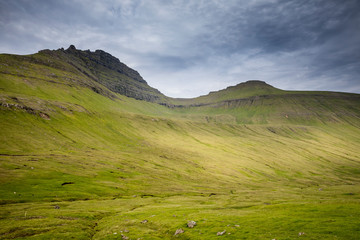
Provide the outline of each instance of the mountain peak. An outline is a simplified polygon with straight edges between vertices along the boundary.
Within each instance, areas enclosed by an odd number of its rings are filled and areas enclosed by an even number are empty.
[[[234,86],[230,86],[229,88],[240,87],[265,87],[274,88],[274,87],[268,84],[264,81],[258,80],[248,80],[248,81],[240,83]]]
[[[66,50],[77,50],[75,46],[74,45],[70,45],[68,49]]]
[[[140,74],[135,70],[129,67],[114,56],[102,50],[96,50],[94,51],[77,49],[74,45],[70,45],[65,51],[63,47],[56,50],[48,50],[48,49],[39,51],[40,54],[45,54],[50,58],[56,57],[71,65],[82,74],[91,79],[106,87],[107,89],[120,94],[140,100],[145,100],[151,102],[162,102],[165,97],[163,94],[156,89],[150,87]]]

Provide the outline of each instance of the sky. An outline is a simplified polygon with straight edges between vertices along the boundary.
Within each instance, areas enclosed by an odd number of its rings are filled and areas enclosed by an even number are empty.
[[[169,97],[195,97],[249,80],[262,80],[275,87],[287,90],[318,90],[360,93],[360,0],[101,0],[0,0],[0,53],[31,54],[43,49],[68,48],[72,43],[78,49],[94,51],[100,49],[111,54],[130,67],[138,71],[148,83]]]

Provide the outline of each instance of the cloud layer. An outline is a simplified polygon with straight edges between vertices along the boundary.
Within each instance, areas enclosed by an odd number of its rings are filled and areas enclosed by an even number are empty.
[[[139,71],[147,82],[167,95],[174,97],[194,97],[251,79],[261,79],[281,89],[344,91],[360,93],[360,2],[356,0],[240,0],[156,0],[152,1],[138,0],[107,0],[101,1],[79,0],[40,0],[36,1],[16,0],[9,1],[0,0],[0,52],[28,54],[44,48],[55,49],[73,44],[80,49],[102,49],[117,57],[123,62]]]

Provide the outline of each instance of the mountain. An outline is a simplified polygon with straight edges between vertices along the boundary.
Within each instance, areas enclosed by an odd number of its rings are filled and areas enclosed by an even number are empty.
[[[359,239],[360,199],[360,95],[348,93],[293,91],[280,90],[261,81],[250,81],[193,99],[175,99],[165,96],[147,84],[140,74],[101,49],[94,52],[78,50],[71,45],[68,49],[48,50],[25,56],[0,54],[0,225],[0,239],[219,239]],[[192,229],[186,225],[190,220],[198,223]]]
[[[61,71],[66,71],[72,74],[74,73],[81,77],[82,82],[78,82],[90,88],[94,91],[101,94],[106,94],[105,92],[111,91],[117,93],[140,100],[144,100],[152,102],[157,102],[165,100],[165,96],[156,89],[150,87],[137,71],[130,68],[110,54],[98,49],[93,53],[90,50],[84,51],[76,49],[74,45],[71,45],[68,49],[48,50],[43,50],[36,54],[32,55],[29,59],[29,61],[35,61],[36,64],[44,65]],[[100,88],[94,82],[102,85]]]

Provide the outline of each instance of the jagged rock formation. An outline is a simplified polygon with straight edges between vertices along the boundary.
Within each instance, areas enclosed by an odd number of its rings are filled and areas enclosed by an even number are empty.
[[[79,50],[72,44],[68,49],[64,50],[63,48],[54,51],[48,50],[43,50],[38,53],[43,54],[50,54],[64,59],[84,75],[99,83],[112,91],[135,99],[148,101],[151,102],[166,102],[166,97],[159,91],[149,86],[147,83],[137,71],[132,69],[123,63],[117,58],[106,52],[101,50],[97,50],[93,52],[89,50]],[[99,88],[91,88],[96,92],[100,92]]]

